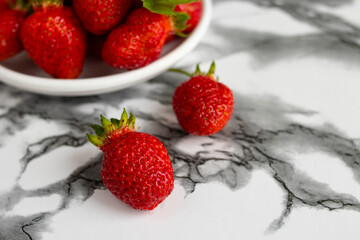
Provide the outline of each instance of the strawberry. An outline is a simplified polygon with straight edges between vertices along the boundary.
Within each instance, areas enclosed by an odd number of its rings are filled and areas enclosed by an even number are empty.
[[[102,126],[96,125],[91,125],[97,135],[93,135],[87,134],[89,141],[102,150],[104,154],[101,175],[104,185],[119,199],[136,209],[145,210],[151,210],[158,206],[172,191],[174,186],[174,177],[172,165],[165,147],[156,137],[145,133],[135,132],[135,117],[131,113],[129,118],[124,108],[124,110],[120,120],[114,119],[109,120],[101,116],[101,120]]]
[[[190,74],[180,70],[174,69],[170,70],[185,73],[191,77],[189,80],[181,84],[175,91],[173,98],[173,108],[179,123],[184,130],[195,135],[211,135],[221,130],[227,123],[231,117],[233,110],[233,103],[234,103],[232,91],[226,86],[214,78],[215,67],[215,63],[213,62],[207,74],[201,72],[198,65],[195,74]]]
[[[170,22],[166,16],[151,12],[143,7],[132,12],[127,19],[126,23],[113,30],[110,34],[105,43],[102,51],[102,55],[105,62],[116,68],[123,69],[134,69],[142,67],[154,61],[160,56],[164,42],[171,28]]]
[[[131,5],[131,1],[127,0],[105,0],[107,1],[99,0],[73,0],[73,6],[76,13],[84,25],[85,28],[90,32],[97,35],[101,35],[106,33],[121,23],[125,17]]]
[[[202,3],[201,1],[197,1],[199,2],[195,2],[186,4],[181,4],[176,6],[175,9],[176,12],[179,12],[188,14],[190,18],[186,21],[185,25],[188,26],[183,30],[180,32],[185,33],[189,33],[193,31],[193,30],[197,25],[200,19],[202,11]]]
[[[179,32],[186,27],[185,23],[189,17],[185,14],[175,12],[174,9],[177,4],[188,2],[192,0],[171,0],[165,1],[147,0],[143,0],[144,8],[136,9],[129,15],[124,24],[113,30],[110,34],[103,47],[102,54],[104,61],[115,68],[132,70],[139,68],[147,65],[159,58],[166,39],[175,32]]]
[[[27,4],[21,0],[17,0],[16,3],[11,2],[11,6],[7,6],[1,10],[0,19],[0,62],[14,56],[23,50],[23,48],[20,37],[20,30],[27,12],[28,8]]]
[[[9,9],[9,4],[8,0],[0,0],[0,11],[1,13],[4,9],[5,10]]]
[[[81,74],[86,50],[86,33],[73,11],[70,7],[63,7],[62,0],[34,0],[40,2],[41,6],[34,5],[34,13],[25,19],[21,32],[21,38],[25,49],[36,64],[40,66],[47,73],[56,78],[60,78],[69,79],[78,77]]]

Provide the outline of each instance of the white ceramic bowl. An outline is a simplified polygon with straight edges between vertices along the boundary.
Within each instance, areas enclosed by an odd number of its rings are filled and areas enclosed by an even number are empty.
[[[166,45],[160,58],[154,62],[140,69],[129,71],[122,71],[114,69],[108,66],[102,61],[88,58],[85,60],[83,72],[79,79],[68,80],[51,78],[38,67],[34,63],[25,52],[22,53],[0,64],[0,81],[17,88],[27,91],[46,95],[63,96],[84,96],[97,94],[111,92],[126,88],[148,80],[166,71],[173,65],[192,50],[199,42],[207,29],[210,22],[211,8],[211,0],[203,0],[203,10],[202,17],[198,25],[187,39],[176,40]]]

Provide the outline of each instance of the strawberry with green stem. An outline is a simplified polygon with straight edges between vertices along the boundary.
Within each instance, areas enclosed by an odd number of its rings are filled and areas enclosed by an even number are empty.
[[[171,28],[170,21],[167,21],[166,16],[150,12],[150,11],[144,8],[139,8],[141,9],[134,10],[128,17],[126,22],[112,31],[105,42],[102,51],[102,56],[104,61],[114,68],[130,70],[140,68],[147,65],[157,59],[160,55],[166,38]]]
[[[101,175],[104,185],[119,199],[136,209],[143,210],[151,210],[158,206],[172,191],[174,186],[174,177],[172,165],[165,147],[156,137],[145,133],[135,131],[135,116],[132,114],[128,115],[125,108],[120,119],[113,119],[109,120],[101,115],[101,125],[94,125],[90,126],[95,130],[96,135],[87,134],[88,140],[93,144],[101,149],[104,154]]]
[[[25,19],[21,32],[21,39],[25,49],[36,64],[53,77],[67,79],[76,78],[81,74],[86,50],[86,33],[71,7],[63,6],[63,0],[31,0],[34,9],[34,13]]]
[[[223,129],[232,116],[234,102],[232,92],[228,87],[221,83],[214,77],[215,69],[215,63],[213,62],[208,72],[206,73],[201,72],[198,64],[195,73],[191,74],[185,71],[174,69],[170,69],[170,71],[182,73],[190,77],[190,79],[177,87],[173,96],[173,108],[179,123],[184,130],[195,135],[211,135],[216,133]]]
[[[202,11],[202,1],[198,1],[196,2],[195,2],[184,4],[177,5],[174,10],[177,12],[185,13],[189,15],[189,19],[185,22],[186,28],[182,30],[182,33],[187,34],[192,32],[199,22],[201,17]]]
[[[188,23],[191,17],[192,11],[184,9],[187,7],[182,7],[180,6],[196,3],[200,0],[142,0],[143,6],[149,10],[149,11],[167,16],[168,20],[171,22],[172,28],[168,35],[174,34],[180,37],[184,37],[188,36],[183,32],[188,28]]]
[[[3,61],[14,56],[19,53],[23,50],[23,48],[20,37],[20,30],[28,10],[29,10],[29,6],[26,1],[22,0],[16,0],[15,2],[11,1],[7,2],[3,1],[4,5],[5,6],[1,6],[0,13],[0,61]]]
[[[115,68],[132,70],[143,67],[158,59],[161,53],[166,39],[174,33],[182,35],[181,31],[186,28],[185,22],[190,18],[187,14],[177,12],[174,10],[176,5],[183,3],[194,2],[190,0],[170,0],[166,1],[160,0],[143,0],[144,7],[131,12],[125,23],[114,29],[110,34],[103,47],[102,54],[104,61]]]

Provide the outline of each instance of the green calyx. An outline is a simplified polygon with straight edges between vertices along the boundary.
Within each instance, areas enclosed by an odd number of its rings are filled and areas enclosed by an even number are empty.
[[[219,81],[218,77],[216,78],[214,77],[215,73],[215,71],[216,65],[214,61],[213,61],[207,73],[202,72],[200,68],[199,64],[197,64],[195,72],[191,74],[191,73],[184,71],[180,69],[176,69],[172,68],[168,70],[168,71],[180,73],[186,75],[190,77],[201,76],[206,76],[212,78],[216,81]]]
[[[174,10],[176,6],[177,5],[181,4],[185,4],[194,2],[198,2],[200,0],[142,0],[143,4],[143,6],[152,12],[162,14],[169,16],[172,16],[178,14]]]
[[[174,25],[175,33],[177,36],[182,37],[187,37],[187,34],[183,33],[182,31],[186,29],[189,26],[185,24],[188,22],[186,21],[190,19],[190,17],[188,14],[184,13],[177,12],[176,14],[171,16],[172,17],[172,21]]]
[[[120,119],[111,118],[110,120],[101,115],[100,117],[101,125],[91,125],[91,126],[95,132],[96,135],[87,134],[87,137],[90,142],[94,145],[98,147],[103,147],[106,142],[106,140],[110,134],[116,132],[120,134],[134,131],[135,129],[135,117],[131,112],[129,117],[128,115],[125,109],[124,109]]]
[[[40,8],[57,7],[62,7],[63,5],[64,0],[29,0],[34,9]]]
[[[191,18],[188,14],[184,13],[176,12],[175,9],[176,5],[182,4],[186,4],[194,2],[198,2],[200,0],[142,0],[143,2],[143,6],[152,12],[165,15],[171,17],[174,25],[174,30],[176,35],[180,37],[186,37],[187,35],[181,32],[187,28],[186,21]]]
[[[9,3],[9,7],[12,9],[16,11],[25,12],[25,13],[29,11],[31,7],[31,5],[29,1],[25,0],[9,0],[8,3]]]

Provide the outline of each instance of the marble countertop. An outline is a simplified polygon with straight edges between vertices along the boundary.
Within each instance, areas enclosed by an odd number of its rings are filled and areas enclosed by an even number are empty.
[[[48,97],[31,94],[0,84],[0,240],[43,239],[47,240],[152,239],[337,239],[347,240],[360,239],[360,113],[358,106],[360,102],[360,1],[342,0],[271,0],[235,1],[218,0],[214,2],[214,11],[210,28],[199,46],[188,56],[178,63],[178,67],[192,70],[195,63],[201,62],[206,69],[212,59],[216,60],[219,79],[233,90],[235,99],[234,114],[228,125],[219,133],[209,137],[191,136],[181,130],[173,113],[171,100],[174,90],[185,78],[174,73],[166,73],[146,83],[118,92],[90,97],[72,98]],[[157,136],[167,147],[175,173],[175,187],[171,195],[156,209],[150,212],[137,211],[113,197],[103,186],[100,175],[102,153],[85,140],[85,133],[90,131],[89,124],[97,122],[100,114],[119,117],[124,107],[135,114],[142,131]]]

